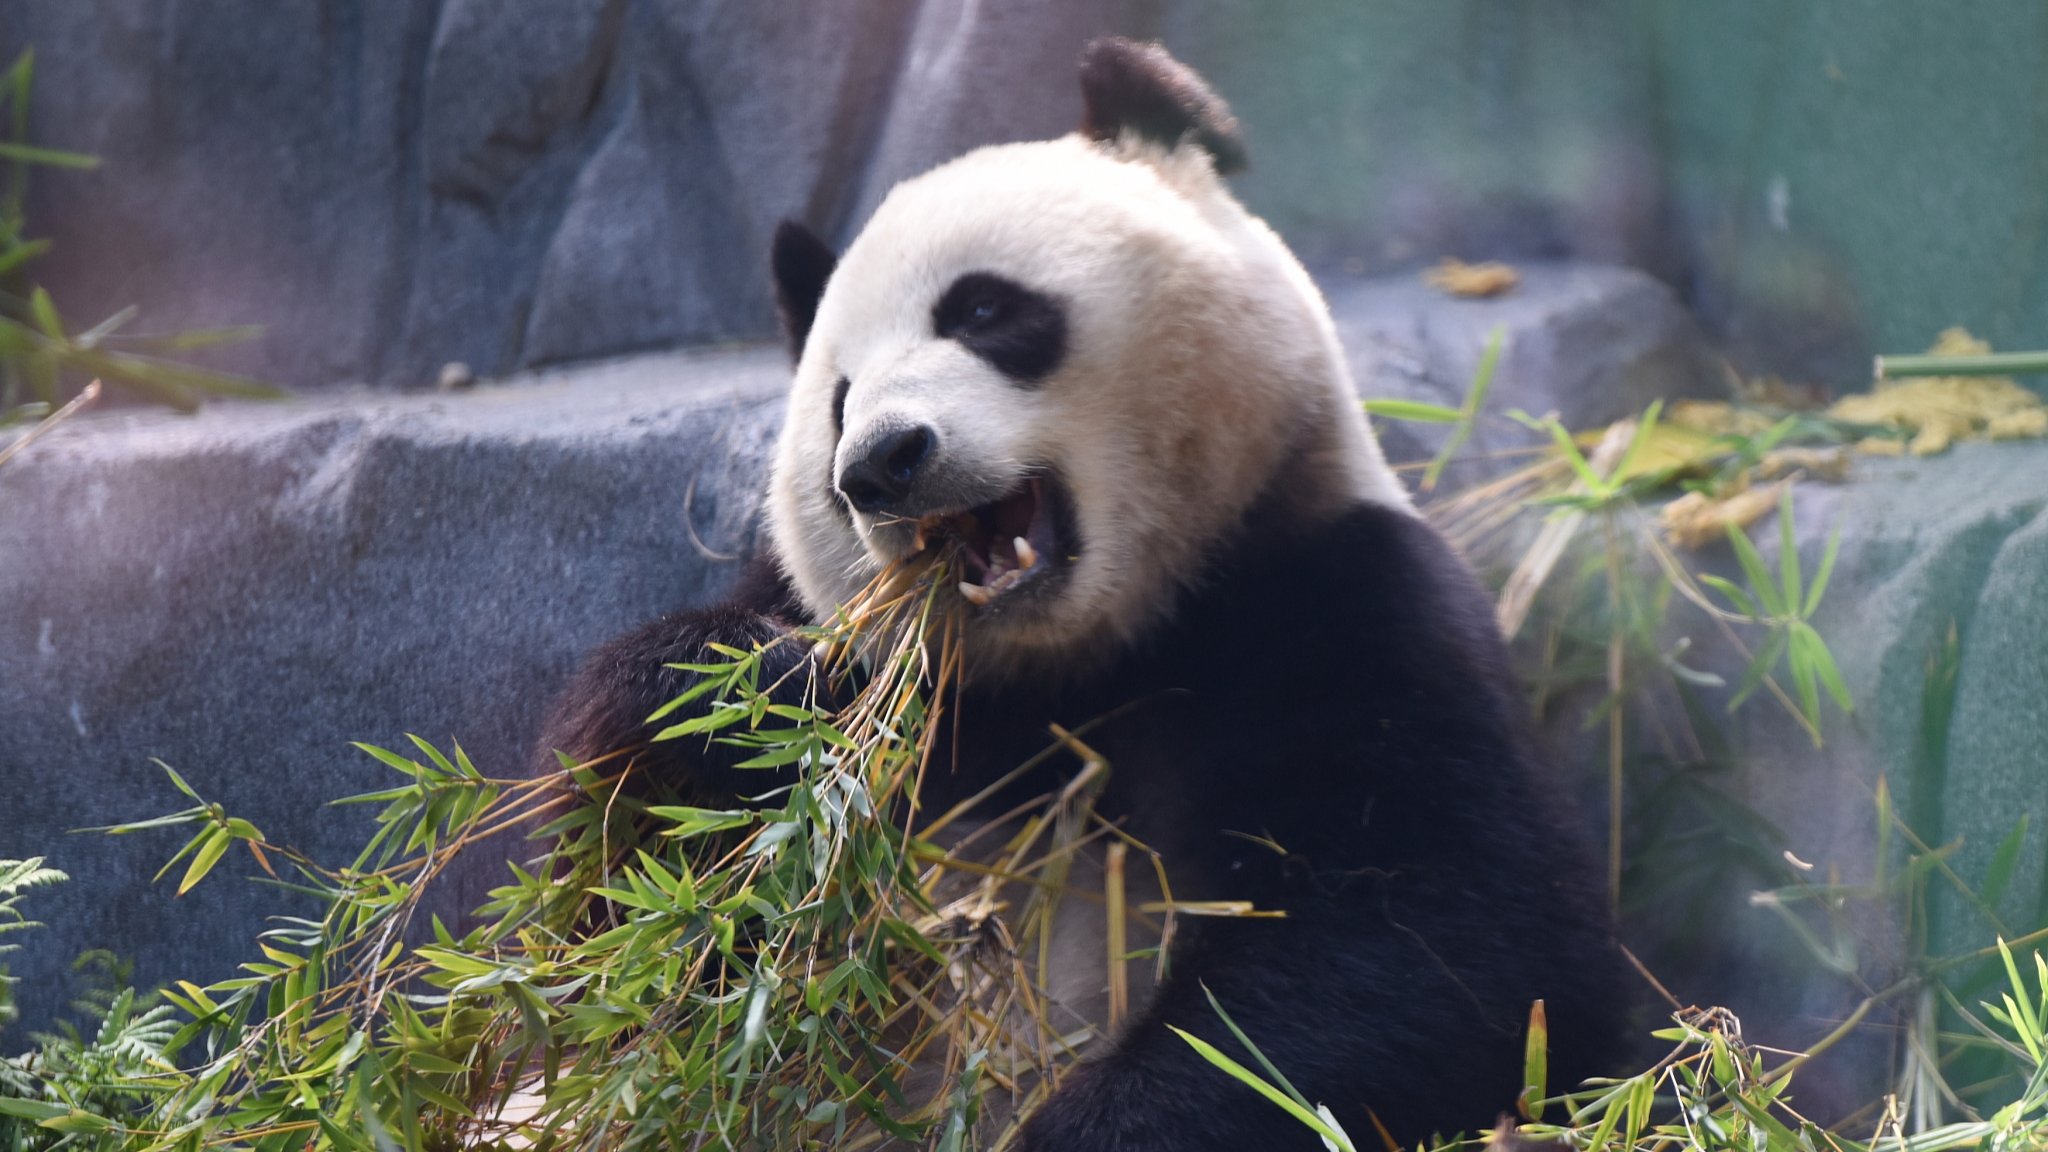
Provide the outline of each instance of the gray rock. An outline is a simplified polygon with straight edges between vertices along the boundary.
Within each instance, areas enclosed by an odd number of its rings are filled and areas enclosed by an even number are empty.
[[[590,357],[616,351],[705,342],[757,330],[767,307],[765,277],[752,269],[759,251],[738,217],[734,193],[715,166],[700,168],[694,180],[684,174],[705,160],[706,134],[700,111],[644,84],[636,84],[622,119],[579,176],[566,212],[542,259],[521,356],[526,362],[543,364]],[[653,261],[644,256],[655,251],[673,257]]]
[[[1967,884],[1982,884],[1994,851],[2023,812],[2032,817],[2018,867],[1999,909],[2008,939],[2048,923],[2043,817],[2048,815],[2048,668],[2040,654],[2048,649],[2048,444],[1965,442],[1943,456],[1920,459],[1857,456],[1845,485],[1801,484],[1795,488],[1795,541],[1809,582],[1836,530],[1842,535],[1837,564],[1813,623],[1836,659],[1857,707],[1849,716],[1823,704],[1824,747],[1818,750],[1776,702],[1760,694],[1727,724],[1741,764],[1714,782],[1784,832],[1784,847],[1813,866],[1815,882],[1867,883],[1877,874],[1877,787],[1884,782],[1899,816],[1930,846],[1963,841],[1949,862]],[[1868,991],[1825,969],[1775,912],[1748,904],[1746,889],[1774,883],[1754,876],[1724,893],[1723,929],[1663,970],[1684,977],[1683,997],[1737,1007],[1752,1042],[1797,1049],[1812,1043],[1853,1010]],[[1886,1033],[1873,1030],[1834,1050],[1800,1073],[1800,1106],[1823,1115],[1844,1115],[1888,1091],[1893,1055]],[[1881,985],[1906,972],[1914,960],[1891,909],[1868,901],[1851,903],[1854,960]],[[1932,889],[1929,954],[1937,956],[1988,946],[1997,930],[1938,879]],[[1953,624],[1962,643],[1953,719],[1944,740],[1927,710],[1929,671]],[[1698,614],[1679,604],[1668,618],[1686,622],[1695,646],[1687,659],[1735,682],[1745,665]],[[1743,583],[1728,546],[1719,545],[1686,555],[1688,563]],[[1769,516],[1750,532],[1773,573],[1780,569],[1777,523]],[[1705,693],[1710,713],[1719,715],[1726,690]],[[1878,1010],[1877,1020],[1913,1007],[1903,999]]]
[[[864,220],[896,183],[981,145],[1056,137],[1076,128],[1083,109],[1075,77],[1080,46],[1095,36],[1115,33],[1142,39],[1157,36],[1157,5],[1141,0],[1071,0],[1053,5],[1025,0],[940,0],[922,5],[910,31],[884,123],[861,188],[854,220]]]
[[[460,359],[485,378],[566,359],[767,334],[773,327],[762,252],[776,220],[796,216],[843,244],[895,182],[981,144],[1059,135],[1079,121],[1074,61],[1085,38],[1107,32],[1164,39],[1210,76],[1244,116],[1254,168],[1239,184],[1248,202],[1315,258],[1388,271],[1447,252],[1628,262],[1679,275],[1648,235],[1663,193],[1640,113],[1643,72],[1609,22],[1613,4],[1503,24],[1466,3],[1404,13],[1320,3],[1282,20],[1210,0],[865,0],[797,7],[730,0],[560,0],[516,5],[419,0],[369,7],[20,0],[0,25],[0,52],[38,49],[34,140],[103,156],[98,171],[37,170],[28,215],[59,246],[33,273],[85,325],[134,303],[150,331],[254,323],[270,334],[256,343],[208,354],[212,363],[296,388],[431,387],[442,364]],[[1447,68],[1471,26],[1485,28],[1474,68]]]
[[[1997,910],[2012,936],[2048,923],[2048,826],[2048,603],[2048,444],[1963,442],[1942,458],[1858,460],[1858,482],[1842,488],[1811,487],[1800,493],[1801,554],[1809,573],[1834,526],[1845,526],[1837,574],[1815,625],[1829,638],[1859,704],[1857,719],[1839,727],[1846,748],[1860,748],[1866,786],[1882,770],[1902,813],[1930,845],[1964,841],[1950,863],[1970,884],[1981,884],[1995,849],[2023,812],[2032,816],[2017,870]],[[1944,741],[1925,710],[1929,671],[1953,624],[1961,645],[1952,716]],[[1938,895],[1936,949],[1984,946],[1991,926],[1944,892]],[[1838,840],[1873,827],[1864,802],[1853,806]],[[1774,751],[1774,758],[1789,768],[1801,759],[1796,743]]]
[[[106,946],[136,957],[138,982],[230,976],[266,915],[306,910],[303,903],[236,879],[257,869],[238,852],[218,876],[181,898],[148,879],[183,839],[176,829],[116,839],[70,832],[187,807],[151,758],[173,765],[204,794],[324,863],[346,864],[368,833],[362,810],[326,808],[329,799],[390,784],[390,774],[347,742],[406,748],[405,733],[463,745],[489,774],[519,776],[529,771],[540,713],[588,646],[663,610],[718,597],[751,544],[766,451],[778,426],[787,364],[778,350],[667,355],[449,394],[217,406],[191,419],[155,414],[92,414],[52,431],[0,472],[0,859],[42,855],[76,879],[31,898],[31,915],[52,924],[4,961],[22,978],[23,1029],[43,1026],[65,998],[67,965],[82,949]],[[483,888],[458,884],[442,910],[473,904]]]
[[[533,163],[557,133],[581,121],[593,110],[610,63],[625,12],[625,0],[581,0],[513,8],[475,0],[454,0],[443,9],[431,45],[423,104],[422,144],[427,188],[437,195],[491,203]]]
[[[1503,346],[1481,420],[1456,469],[1445,474],[1451,487],[1516,462],[1477,458],[1537,443],[1537,437],[1502,414],[1517,408],[1535,417],[1554,411],[1572,429],[1592,428],[1642,411],[1658,397],[1725,395],[1722,370],[1698,328],[1664,285],[1644,273],[1625,268],[1576,264],[1535,263],[1516,266],[1522,281],[1510,293],[1490,298],[1455,298],[1427,285],[1416,275],[1372,277],[1324,276],[1323,287],[1361,395],[1424,402],[1456,409],[1464,402],[1492,332],[1499,328]],[[1448,425],[1380,420],[1374,422],[1390,460],[1429,460],[1451,432]]]

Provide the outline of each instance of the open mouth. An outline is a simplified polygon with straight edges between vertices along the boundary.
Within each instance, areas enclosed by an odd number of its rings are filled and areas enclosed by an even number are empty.
[[[1002,498],[964,511],[927,516],[917,523],[914,549],[922,552],[928,540],[951,539],[961,568],[958,590],[967,601],[983,608],[1020,597],[1028,591],[1047,587],[1076,557],[1078,550],[1071,526],[1072,518],[1064,489],[1050,477],[1035,474]]]

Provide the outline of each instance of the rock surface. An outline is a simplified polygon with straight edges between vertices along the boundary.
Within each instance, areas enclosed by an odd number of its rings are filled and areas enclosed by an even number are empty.
[[[2048,922],[2048,839],[2041,822],[2048,809],[2048,570],[2048,444],[1967,442],[1941,456],[1919,459],[1855,457],[1849,483],[1797,485],[1794,520],[1802,573],[1811,581],[1833,532],[1842,534],[1836,566],[1813,623],[1836,659],[1857,707],[1849,716],[1824,703],[1821,749],[1769,698],[1752,699],[1729,729],[1743,764],[1719,782],[1784,833],[1780,847],[1815,867],[1810,880],[1864,884],[1875,876],[1879,841],[1876,795],[1882,780],[1900,817],[1930,846],[1963,841],[1949,862],[1971,886],[1983,883],[1993,853],[2024,812],[2032,821],[1999,911],[2008,939]],[[1794,1048],[1811,1044],[1854,1009],[1865,993],[1824,967],[1779,916],[1749,904],[1747,890],[1785,882],[1756,877],[1726,893],[1725,930],[1682,962],[1692,971],[1686,998],[1739,1006],[1751,1041]],[[1800,1106],[1845,1113],[1889,1091],[1890,1054],[1883,1031],[1862,1033],[1800,1074]],[[1996,930],[1939,881],[1930,889],[1934,921],[1927,954],[1940,957],[1987,945]],[[1875,901],[1850,907],[1858,929],[1851,949],[1857,963],[1900,966],[1910,955],[1891,913]],[[1944,736],[1929,707],[1928,677],[1953,624],[1961,645],[1953,717]],[[1671,615],[1693,621],[1694,661],[1735,681],[1744,666],[1697,614],[1680,606]],[[1688,561],[1742,584],[1729,547],[1718,545],[1687,556]],[[1775,517],[1750,529],[1771,572],[1780,571]]]
[[[1312,4],[1286,21],[1221,0],[855,0],[821,6],[673,0],[400,0],[372,6],[291,3],[17,0],[0,26],[0,52],[38,51],[32,139],[104,158],[95,171],[37,169],[30,187],[33,233],[58,239],[33,272],[81,327],[134,303],[148,331],[254,323],[271,335],[210,356],[215,363],[294,388],[425,387],[453,360],[486,377],[581,358],[765,334],[773,327],[762,252],[775,221],[795,216],[844,244],[895,182],[981,144],[1060,135],[1080,119],[1074,61],[1084,40],[1105,33],[1165,38],[1243,111],[1254,168],[1240,183],[1248,202],[1320,263],[1394,270],[1444,255],[1591,259],[1673,270],[1648,239],[1661,195],[1626,40],[1586,13],[1481,20],[1472,2],[1399,11]],[[1467,25],[1488,28],[1475,69],[1444,71],[1444,60],[1470,57]]]
[[[0,858],[43,855],[75,879],[33,896],[31,915],[52,924],[5,961],[22,978],[23,1029],[44,1026],[66,998],[65,968],[82,949],[105,946],[138,958],[138,982],[227,977],[267,915],[306,909],[237,877],[257,870],[239,851],[214,878],[181,898],[149,878],[184,839],[176,828],[115,839],[68,832],[187,808],[152,757],[171,765],[209,798],[325,864],[351,860],[370,830],[363,810],[325,808],[326,800],[391,785],[391,774],[348,742],[407,748],[405,733],[463,745],[487,773],[519,777],[529,770],[540,712],[590,645],[660,611],[717,597],[747,550],[788,369],[779,349],[703,355],[669,354],[441,397],[349,396],[276,405],[220,405],[191,420],[156,414],[90,414],[50,433],[0,471]],[[482,891],[472,886],[450,900],[470,905]]]

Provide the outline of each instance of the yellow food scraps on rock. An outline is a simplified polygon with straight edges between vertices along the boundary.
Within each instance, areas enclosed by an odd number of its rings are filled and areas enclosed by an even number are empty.
[[[1753,471],[1755,479],[1768,480],[1799,473],[1815,480],[1836,483],[1848,479],[1850,448],[1846,445],[1830,447],[1792,447],[1767,451]]]
[[[1616,472],[1610,479],[1621,481],[1633,480],[1647,475],[1672,476],[1701,474],[1718,457],[1725,454],[1725,447],[1716,443],[1714,436],[1696,429],[1675,424],[1660,418],[1656,425],[1645,435],[1626,467]],[[1590,452],[1610,433],[1610,426],[1575,434],[1574,440],[1585,452]]]
[[[1711,436],[1726,436],[1753,437],[1769,430],[1777,421],[1770,416],[1751,408],[1738,408],[1728,402],[1681,399],[1673,402],[1665,414],[1665,420],[1672,424]]]
[[[1867,454],[1927,456],[1944,452],[1955,440],[2040,438],[2048,435],[2048,409],[2038,396],[2007,377],[1948,376],[1879,381],[1874,392],[1844,397],[1827,410],[1828,417],[1850,423],[1887,426],[1912,434],[1909,442],[1873,436],[1857,443],[1858,450]],[[1990,345],[1957,326],[1944,331],[1929,351],[1938,356],[1970,356],[1990,354]]]
[[[1689,492],[1665,504],[1660,515],[1665,537],[1675,545],[1690,549],[1724,540],[1730,527],[1744,529],[1778,505],[1781,490],[1790,483],[1790,479],[1759,488],[1746,488],[1721,498],[1712,497],[1702,492]]]
[[[1490,297],[1504,294],[1519,285],[1519,274],[1511,266],[1498,262],[1468,264],[1454,257],[1444,257],[1437,266],[1424,272],[1423,279],[1426,284],[1454,296],[1469,297]]]
[[[1810,383],[1790,383],[1775,375],[1764,375],[1744,380],[1737,376],[1731,382],[1738,399],[1749,405],[1790,410],[1814,410],[1825,406],[1828,391],[1822,386]]]

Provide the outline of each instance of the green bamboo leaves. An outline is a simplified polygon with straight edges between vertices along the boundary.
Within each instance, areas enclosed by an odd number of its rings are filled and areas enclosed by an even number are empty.
[[[1798,700],[1797,711],[1816,747],[1821,746],[1819,689],[1823,688],[1842,712],[1853,711],[1854,703],[1828,648],[1809,620],[1818,608],[1833,572],[1840,543],[1840,530],[1832,534],[1811,584],[1804,583],[1795,535],[1790,488],[1782,491],[1778,523],[1780,538],[1779,573],[1774,577],[1746,532],[1731,526],[1727,532],[1735,555],[1750,585],[1749,592],[1721,577],[1702,573],[1698,579],[1723,594],[1738,612],[1769,629],[1768,635],[1749,663],[1728,707],[1731,712],[1766,682],[1781,660],[1787,661]]]
[[[195,802],[194,807],[153,819],[87,830],[119,835],[151,829],[195,823],[205,825],[155,874],[158,880],[188,855],[192,858],[176,889],[176,894],[182,896],[206,877],[234,843],[240,841],[247,845],[253,857],[266,872],[273,872],[264,850],[264,836],[254,825],[245,819],[229,816],[220,804],[207,802],[170,766],[156,759],[178,790]]]

